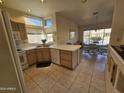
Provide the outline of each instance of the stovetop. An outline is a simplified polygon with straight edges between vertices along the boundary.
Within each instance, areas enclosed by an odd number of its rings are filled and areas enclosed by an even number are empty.
[[[118,46],[112,46],[119,55],[124,59],[124,45],[120,45]]]

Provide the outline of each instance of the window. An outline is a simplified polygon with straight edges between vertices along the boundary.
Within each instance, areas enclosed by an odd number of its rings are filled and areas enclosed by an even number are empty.
[[[73,40],[75,37],[75,32],[70,32],[70,40]]]
[[[52,26],[52,22],[53,24],[52,19],[45,19],[45,27],[49,27]]]
[[[27,26],[25,27],[27,27],[27,31],[28,41],[30,43],[42,44],[42,40],[41,42],[42,39],[47,39],[47,42],[45,43],[52,42],[53,42],[53,34],[45,34],[42,29],[44,29],[42,27],[42,23],[41,19],[37,18],[29,17],[25,17],[25,21]],[[48,26],[51,25],[50,20],[47,20],[46,26],[47,24]]]
[[[43,42],[41,41],[43,36],[43,31],[38,29],[37,30],[35,29],[29,29],[28,27],[27,31],[28,37],[28,42],[31,43],[36,43],[41,44]]]
[[[53,34],[47,34],[47,42],[53,42]]]
[[[47,42],[45,43],[53,42],[53,34],[44,34],[42,30],[37,30],[37,31],[34,29],[29,29],[28,32],[28,42],[31,43],[42,44],[42,40],[41,42],[42,39],[47,39]]]
[[[38,18],[30,17],[26,17],[24,18],[25,20],[26,25],[38,26],[42,26],[42,19]]]
[[[111,28],[107,28],[109,29],[98,29],[97,31],[93,30],[84,31],[84,33],[83,36],[84,34],[83,39],[85,44],[97,43],[102,45],[106,45],[109,44],[111,31]]]

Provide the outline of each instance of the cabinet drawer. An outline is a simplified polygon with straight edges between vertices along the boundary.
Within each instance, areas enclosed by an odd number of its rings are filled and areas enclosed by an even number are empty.
[[[63,54],[71,55],[72,53],[73,52],[67,51],[60,50],[62,51],[59,51]]]
[[[70,54],[71,55],[62,53],[60,55],[61,59],[68,60],[66,61],[71,61],[72,59],[72,55]]]
[[[72,66],[71,61],[62,60],[61,58],[61,65],[62,65],[66,67],[72,68]]]

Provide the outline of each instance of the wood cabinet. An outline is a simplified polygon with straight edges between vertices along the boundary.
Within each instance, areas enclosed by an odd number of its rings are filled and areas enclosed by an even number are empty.
[[[36,50],[37,56],[37,58],[38,62],[43,61],[50,61],[51,59],[50,53],[50,49],[48,48],[39,48]]]
[[[79,62],[77,61],[79,61],[78,56],[79,56],[78,52],[79,54],[78,50],[72,51],[60,50],[60,64],[71,69],[73,69],[77,66]]]
[[[58,49],[50,49],[51,51],[50,50],[51,54],[51,58],[52,62],[56,64],[60,64],[60,53]]]
[[[16,31],[20,33],[21,40],[26,40],[27,38],[26,27],[24,23],[22,23],[11,21],[12,29],[14,31]]]
[[[72,52],[68,51],[65,51],[61,50],[60,53],[60,64],[66,67],[71,68],[72,68]]]
[[[110,53],[108,56],[108,60],[107,65],[108,63],[108,69],[109,79],[113,86],[114,86],[116,78],[117,70],[117,65],[111,55]]]
[[[18,27],[20,34],[20,36],[22,40],[26,40],[27,38],[26,28],[24,23],[18,23]]]
[[[31,65],[35,64],[37,62],[36,51],[37,50],[33,49],[31,50],[27,50],[26,52],[28,64]]]

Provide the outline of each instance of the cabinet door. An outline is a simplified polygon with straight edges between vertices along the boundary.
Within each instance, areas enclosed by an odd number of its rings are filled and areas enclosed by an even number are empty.
[[[14,31],[18,31],[18,24],[16,22],[12,21],[9,22],[11,22],[12,30]]]
[[[26,40],[27,38],[26,28],[24,23],[18,23],[18,26],[20,34],[22,40]]]
[[[26,50],[28,64],[31,65],[35,64],[37,61],[36,55],[36,51],[34,50],[28,50],[27,52]]]
[[[50,49],[46,48],[44,48],[43,50],[42,48],[43,54],[43,59],[47,61],[49,61],[51,59],[50,54]]]
[[[72,68],[72,52],[68,51],[62,51],[61,49],[60,54],[60,61],[61,65],[65,66],[69,68]]]
[[[60,64],[60,54],[58,49],[51,49],[50,53],[51,51],[51,59],[53,63]]]
[[[41,49],[37,49],[37,58],[38,62],[43,61],[43,51]]]
[[[49,61],[51,59],[50,54],[50,50],[47,48],[39,48],[41,49],[37,49],[37,57],[38,61]]]

